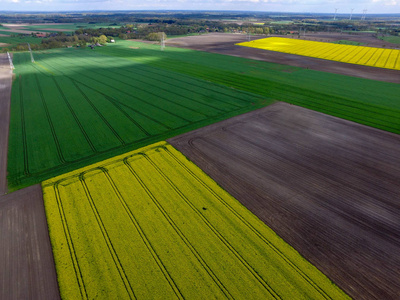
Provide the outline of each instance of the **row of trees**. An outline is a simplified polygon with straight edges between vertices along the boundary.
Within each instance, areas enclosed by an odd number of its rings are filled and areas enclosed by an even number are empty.
[[[69,46],[71,47],[75,46],[80,47],[86,47],[87,44],[99,44],[104,45],[112,39],[112,36],[108,37],[104,35],[97,36],[93,36],[86,34],[80,34],[68,35],[61,32],[57,34],[52,34],[47,37],[42,39],[41,43],[37,44],[30,44],[31,49],[34,50],[47,49],[67,47]],[[25,51],[29,50],[27,43],[21,43],[17,45],[10,48],[3,48],[1,52],[14,51]]]

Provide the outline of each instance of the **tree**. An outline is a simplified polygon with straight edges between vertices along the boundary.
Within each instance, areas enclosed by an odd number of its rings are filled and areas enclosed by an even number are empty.
[[[104,45],[105,44],[107,43],[107,37],[105,35],[101,35],[99,38],[99,43]]]
[[[79,40],[78,45],[78,46],[82,47],[86,47],[86,41],[84,40]]]
[[[263,28],[258,27],[256,28],[255,29],[255,33],[258,34],[263,34]]]
[[[120,35],[119,33],[119,38],[125,40],[127,39],[127,34],[121,33]]]
[[[159,41],[160,39],[160,37],[158,33],[150,33],[146,36],[146,40],[153,41]]]

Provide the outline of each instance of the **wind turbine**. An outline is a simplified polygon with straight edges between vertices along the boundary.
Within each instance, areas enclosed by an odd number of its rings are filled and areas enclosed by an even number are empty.
[[[336,20],[336,14],[338,10],[338,8],[335,8],[335,11],[334,20]]]

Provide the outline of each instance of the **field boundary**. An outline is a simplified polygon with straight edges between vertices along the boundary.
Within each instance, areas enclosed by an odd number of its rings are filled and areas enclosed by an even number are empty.
[[[237,199],[287,242],[353,298],[395,298],[398,294],[398,282],[400,261],[399,240],[399,221],[397,217],[400,207],[396,197],[400,188],[398,151],[400,144],[400,136],[395,134],[286,103],[280,102],[264,108],[166,140],[198,166],[228,192]]]
[[[11,72],[8,58],[5,53],[0,55],[0,195],[6,194],[8,190],[7,185],[7,170],[8,148],[9,128],[11,100],[12,70]]]
[[[41,186],[35,185],[6,195],[0,196],[0,234],[1,238],[0,249],[0,299],[32,299],[55,300],[60,298],[54,261],[45,212]]]
[[[400,55],[400,50],[371,47],[335,44],[330,43],[278,37],[271,37],[262,39],[239,43],[235,45],[261,49],[271,51],[281,52],[291,54],[333,61],[366,66],[400,71],[400,63],[398,63]],[[380,61],[382,55],[384,61]],[[388,64],[390,57],[391,59],[390,64]]]

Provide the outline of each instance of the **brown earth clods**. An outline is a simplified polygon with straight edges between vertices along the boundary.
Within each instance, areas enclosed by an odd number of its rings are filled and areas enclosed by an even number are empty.
[[[220,185],[243,204],[347,293],[357,299],[400,299],[400,293],[400,146],[400,136],[285,103],[276,103],[270,106],[167,140],[202,169]]]
[[[0,196],[5,194],[7,191],[7,155],[8,143],[9,125],[10,103],[11,94],[12,76],[12,70],[11,70],[7,54],[0,54]]]
[[[247,36],[242,34],[214,33],[202,35],[168,39],[165,45],[216,53],[253,59],[305,68],[320,71],[377,80],[396,83],[400,83],[400,71],[339,62],[332,61],[309,57],[283,53],[235,45],[237,43],[243,42],[247,41]],[[387,45],[389,44],[366,34],[359,37],[351,35],[350,37],[338,34],[319,34],[314,38],[309,34],[303,39],[312,40],[318,40],[325,39],[325,41],[335,41],[343,39],[347,39],[360,42],[365,42],[369,41],[368,45],[377,46],[383,43]],[[266,38],[266,35],[261,36],[251,36],[251,40]]]
[[[0,252],[0,299],[5,299],[9,300],[18,299],[50,299],[48,300],[60,299],[58,286],[52,251],[50,243],[42,196],[41,185],[35,185],[4,196],[0,196],[0,237],[1,241]]]

